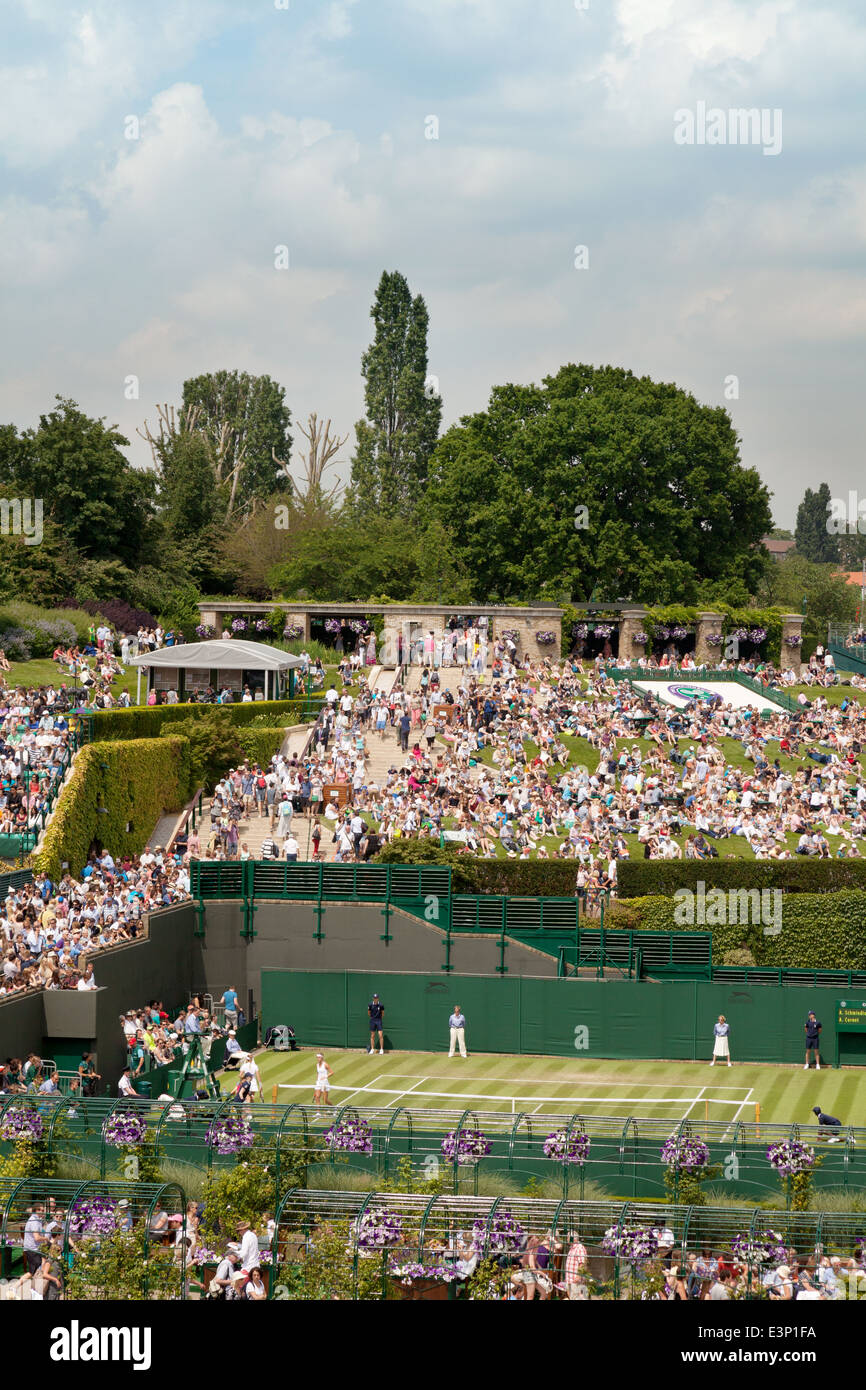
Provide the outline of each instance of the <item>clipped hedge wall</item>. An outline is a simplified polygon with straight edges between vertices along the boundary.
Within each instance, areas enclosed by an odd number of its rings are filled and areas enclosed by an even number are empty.
[[[713,931],[713,964],[723,966],[726,953],[745,946],[752,951],[757,967],[833,970],[866,970],[866,892],[846,889],[832,895],[801,893],[784,895],[782,902],[782,931],[776,936],[767,936],[760,924],[701,925],[679,922],[674,915],[679,903],[671,897],[632,898],[615,904],[606,920],[606,926],[651,931]]]
[[[78,752],[70,779],[63,790],[35,862],[36,868],[45,869],[55,882],[61,874],[62,863],[67,862],[73,875],[79,874],[87,860],[90,843],[97,838],[114,856],[142,851],[163,811],[180,810],[191,794],[188,740],[178,737],[171,737],[88,745]],[[97,811],[98,803],[106,808],[107,815]]]
[[[165,724],[193,717],[205,710],[217,708],[226,712],[234,726],[245,726],[264,715],[269,716],[269,727],[288,726],[301,720],[306,700],[265,701],[219,705],[181,703],[174,705],[142,706],[95,712],[93,716],[93,742],[126,739],[157,737]]]
[[[619,899],[673,894],[680,887],[693,888],[701,880],[707,887],[756,889],[778,888],[788,893],[830,893],[851,887],[866,891],[866,860],[824,860],[802,857],[797,859],[773,861],[753,861],[721,858],[703,861],[622,860],[617,865]]]
[[[455,894],[489,894],[493,895],[574,897],[578,865],[574,862],[499,860],[477,859],[461,854],[451,844],[442,849],[435,840],[399,839],[385,846],[372,862],[406,864],[440,864],[452,867],[452,886]]]
[[[237,730],[237,738],[247,759],[265,767],[282,746],[286,731],[282,728],[248,728]]]

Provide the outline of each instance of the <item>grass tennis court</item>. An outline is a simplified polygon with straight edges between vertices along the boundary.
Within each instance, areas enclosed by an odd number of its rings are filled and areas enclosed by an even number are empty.
[[[469,1108],[486,1112],[521,1113],[579,1113],[589,1116],[627,1117],[633,1115],[668,1120],[755,1121],[755,1103],[761,1104],[761,1123],[814,1125],[813,1106],[818,1105],[847,1125],[866,1125],[866,1070],[853,1068],[804,1072],[802,1067],[747,1065],[709,1068],[708,1062],[672,1062],[572,1059],[482,1054],[464,1060],[431,1053],[388,1052],[383,1056],[332,1049],[324,1053],[333,1070],[330,1093],[333,1104],[439,1110]],[[278,1104],[311,1103],[315,1070],[315,1051],[307,1049],[297,1053],[259,1053],[257,1059],[264,1083],[264,1098],[269,1102],[276,1082]]]

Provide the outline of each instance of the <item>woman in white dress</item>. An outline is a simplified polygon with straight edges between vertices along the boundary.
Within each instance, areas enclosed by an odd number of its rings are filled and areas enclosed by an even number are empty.
[[[709,1066],[714,1065],[717,1058],[726,1060],[729,1068],[731,1064],[728,1038],[729,1026],[724,1016],[720,1015],[717,1022],[714,1026],[714,1042],[713,1057]]]

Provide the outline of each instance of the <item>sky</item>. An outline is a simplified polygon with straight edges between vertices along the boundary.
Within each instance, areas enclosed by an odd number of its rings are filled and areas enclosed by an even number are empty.
[[[146,466],[150,452],[135,430],[156,420],[156,403],[180,403],[184,378],[224,367],[268,374],[283,385],[295,422],[315,411],[346,436],[339,472],[348,477],[355,422],[364,414],[360,359],[372,336],[370,306],[382,270],[400,270],[430,311],[429,368],[444,399],[443,427],[485,406],[494,384],[539,381],[567,362],[610,363],[678,385],[731,412],[745,464],[757,468],[772,492],[775,523],[792,527],[803,492],[825,480],[841,498],[860,483],[866,371],[866,119],[866,5],[857,0],[267,0],[18,0],[0,13],[0,423],[35,424],[60,393],[122,428],[134,463]],[[763,112],[764,131],[747,143],[728,111]]]

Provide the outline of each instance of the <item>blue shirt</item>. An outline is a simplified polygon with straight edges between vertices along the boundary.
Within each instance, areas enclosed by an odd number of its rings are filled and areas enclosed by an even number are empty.
[[[465,1015],[454,1013],[449,1017],[449,1026],[453,1028],[464,1028],[466,1023]]]
[[[714,1027],[714,1034],[719,1037],[726,1037],[729,1031],[729,1025],[726,1023],[719,1023],[717,1022]]]
[[[225,991],[223,998],[224,1005],[226,1012],[236,1012],[237,1008],[237,993],[230,989]]]

